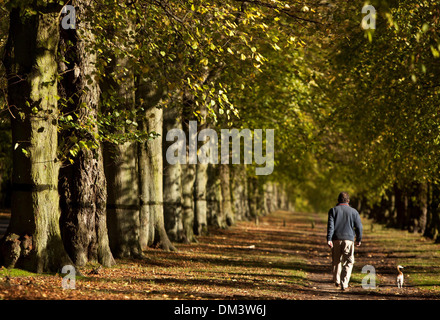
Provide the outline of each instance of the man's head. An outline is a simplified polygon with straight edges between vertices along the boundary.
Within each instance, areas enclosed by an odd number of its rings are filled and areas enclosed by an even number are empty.
[[[338,197],[338,203],[349,203],[349,194],[346,192],[341,192]]]

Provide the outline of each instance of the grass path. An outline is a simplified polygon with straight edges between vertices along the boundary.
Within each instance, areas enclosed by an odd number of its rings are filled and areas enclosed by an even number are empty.
[[[146,258],[138,260],[119,260],[115,267],[101,269],[98,274],[89,274],[94,266],[90,265],[79,269],[84,276],[77,278],[75,290],[62,290],[60,275],[38,275],[16,270],[0,270],[0,299],[183,299],[195,300],[202,299],[295,299],[303,300],[334,299],[440,299],[439,267],[440,263],[440,246],[408,233],[371,225],[370,221],[364,221],[365,236],[362,246],[355,251],[356,262],[353,272],[350,292],[342,293],[331,284],[330,265],[330,251],[325,242],[326,216],[278,211],[260,220],[258,226],[253,222],[241,222],[227,230],[213,230],[209,236],[198,237],[198,244],[177,244],[178,252],[168,252],[152,249],[145,252]],[[377,289],[366,290],[361,287],[362,278],[366,275],[361,273],[362,267],[367,264],[374,266],[377,273]],[[399,291],[395,285],[395,267],[397,263],[406,266],[405,273],[407,286]]]

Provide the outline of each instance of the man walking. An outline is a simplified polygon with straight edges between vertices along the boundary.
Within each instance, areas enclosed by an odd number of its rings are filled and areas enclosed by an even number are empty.
[[[341,192],[338,197],[338,205],[331,209],[328,214],[327,239],[327,244],[332,250],[332,264],[333,280],[336,286],[341,288],[343,291],[347,290],[354,262],[354,242],[356,237],[356,246],[360,246],[362,237],[362,224],[358,211],[349,206],[349,196],[347,192]]]

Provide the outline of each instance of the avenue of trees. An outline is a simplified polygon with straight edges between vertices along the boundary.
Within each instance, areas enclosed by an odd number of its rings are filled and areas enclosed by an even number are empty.
[[[439,240],[440,224],[439,148],[440,136],[439,92],[440,52],[439,26],[440,6],[432,1],[371,1],[377,12],[376,29],[361,29],[363,3],[355,1],[201,0],[74,0],[67,2],[51,0],[12,0],[0,5],[0,103],[1,107],[0,136],[1,206],[11,208],[11,221],[5,236],[0,241],[0,264],[39,272],[58,271],[65,264],[84,265],[92,261],[111,267],[117,258],[142,257],[148,247],[175,250],[174,242],[197,242],[197,236],[207,234],[210,228],[227,228],[239,220],[250,220],[278,209],[327,211],[343,188],[354,196],[352,204],[376,220]],[[214,158],[221,155],[206,154],[211,139],[198,134],[204,129],[213,129],[219,136],[222,129],[250,129],[254,142],[256,129],[273,129],[275,133],[274,171],[268,175],[257,175],[255,170],[265,164],[245,162],[244,147],[239,163],[187,161],[194,157],[193,142],[198,140],[196,154]],[[167,133],[174,129],[184,132],[185,144],[176,148],[176,135],[167,140]],[[68,12],[62,12],[66,4],[75,7],[75,16],[65,25]],[[170,164],[169,156],[184,153],[184,161]],[[269,138],[263,133],[263,153]],[[189,124],[197,122],[197,132]]]

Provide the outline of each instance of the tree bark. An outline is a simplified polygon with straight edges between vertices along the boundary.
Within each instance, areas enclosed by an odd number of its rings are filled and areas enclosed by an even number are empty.
[[[163,203],[164,199],[163,192],[163,164],[162,139],[159,137],[148,141],[142,145],[140,164],[140,185],[143,202],[143,206],[148,206],[147,210],[141,210],[141,236],[141,246],[144,250],[149,246],[159,243],[161,248],[168,251],[172,250],[176,250],[169,239],[165,229],[164,220],[164,210]],[[147,109],[145,122],[147,132],[154,132],[162,136],[163,126],[163,110],[154,106]]]
[[[144,111],[139,118],[138,122],[141,126],[141,130],[150,134],[157,134],[156,137],[139,144],[139,184],[141,204],[140,215],[140,242],[142,250],[146,250],[149,246],[159,245],[163,249],[168,251],[172,250],[176,250],[169,238],[165,229],[164,210],[164,193],[163,189],[164,183],[163,143],[162,140],[164,120],[163,117],[163,108],[158,106],[164,95],[163,89],[150,79],[138,74],[136,97],[137,103]]]
[[[207,234],[208,230],[207,215],[207,197],[208,169],[209,163],[206,163],[198,161],[195,168],[194,197],[195,210],[194,231],[196,235],[203,235]],[[200,111],[200,116],[202,121],[198,125],[198,133],[202,130],[207,129],[211,127],[211,122],[209,121],[206,107],[202,107]],[[198,141],[198,149],[197,154],[203,151],[201,149],[205,143],[208,143],[208,139],[205,141]],[[210,157],[210,154],[206,154],[205,156]]]
[[[413,183],[411,192],[410,211],[410,222],[408,227],[410,232],[424,233],[426,227],[428,204],[428,192],[426,183]]]
[[[186,164],[181,166],[182,168],[182,216],[183,230],[184,242],[187,243],[195,242],[197,241],[194,234],[194,184],[196,172],[195,169],[196,164]]]
[[[137,143],[127,142],[119,145],[107,145],[105,149],[105,163],[107,183],[108,200],[107,205],[107,219],[109,234],[110,247],[115,257],[122,258],[138,257],[142,256],[142,252],[139,240],[140,231],[139,212],[138,182],[137,159]]]
[[[77,8],[76,15],[76,21],[77,29],[61,30],[62,41],[60,47],[60,53],[63,57],[60,67],[64,75],[61,84],[60,96],[71,99],[72,103],[67,102],[68,106],[65,111],[72,115],[76,123],[82,124],[82,130],[74,129],[61,133],[61,137],[67,140],[73,136],[80,140],[93,142],[95,148],[83,148],[74,159],[73,165],[67,163],[60,171],[60,179],[59,183],[61,212],[60,226],[65,249],[76,265],[83,266],[89,261],[98,262],[105,266],[110,266],[115,264],[109,245],[106,217],[106,208],[107,194],[101,143],[95,138],[98,133],[97,120],[100,92],[98,81],[88,82],[95,76],[97,59],[96,54],[90,50],[96,43],[91,29],[91,23],[86,19],[94,7],[86,6],[82,0],[71,3]],[[66,73],[69,67],[75,70]],[[80,28],[82,30],[81,35],[76,31]],[[66,60],[70,60],[67,65]]]
[[[220,177],[222,194],[222,210],[224,214],[226,221],[226,226],[232,226],[235,222],[234,212],[233,210],[231,198],[230,179],[230,169],[229,165],[225,164],[219,164],[220,173]]]
[[[194,232],[195,213],[194,200],[194,186],[196,175],[197,158],[192,160],[193,155],[191,153],[192,151],[190,146],[197,138],[197,132],[190,130],[190,121],[195,120],[193,112],[194,112],[193,98],[190,93],[184,91],[182,105],[182,128],[185,133],[187,142],[186,147],[186,163],[181,165],[182,171],[182,217],[184,241],[185,243],[197,242]]]
[[[138,143],[128,140],[124,140],[118,144],[104,143],[104,161],[107,184],[108,199],[107,204],[107,217],[110,246],[113,253],[118,258],[143,256],[139,241],[140,233],[140,226],[139,213],[140,209],[139,192],[138,159]],[[114,74],[114,78],[105,80],[113,85],[109,88],[115,87],[119,110],[121,112],[135,109],[135,78],[131,58],[124,51],[129,51],[134,35],[134,17],[126,13],[126,25],[120,26],[115,32],[115,40],[122,52],[114,57],[110,72]],[[131,130],[131,124],[123,127],[118,134],[124,137]],[[111,94],[115,94],[111,89],[106,89]]]
[[[182,202],[182,168],[180,163],[172,164],[164,160],[163,188],[164,198],[164,215],[165,227],[170,240],[178,242],[183,242]],[[164,110],[164,133],[162,137],[163,151],[164,158],[166,159],[166,150],[176,141],[166,141],[166,136],[167,132],[173,129],[182,129],[181,116],[181,111],[176,108],[171,107]]]
[[[431,197],[429,212],[429,218],[425,232],[425,236],[434,239],[436,243],[440,243],[440,189],[439,184],[431,183],[430,187],[431,191]]]
[[[234,207],[235,214],[237,220],[242,220],[249,219],[248,196],[246,170],[246,164],[239,164],[241,165],[236,165],[232,167],[233,173],[231,177],[232,195],[232,199]]]
[[[9,267],[18,267],[35,272],[59,271],[63,266],[72,262],[65,251],[61,237],[59,225],[60,214],[58,188],[59,162],[57,158],[57,121],[58,117],[57,92],[57,66],[56,57],[59,38],[58,6],[32,7],[38,13],[26,15],[25,10],[16,4],[12,9],[10,15],[10,28],[4,61],[8,77],[8,103],[13,107],[11,120],[13,149],[13,169],[12,178],[13,188],[11,210],[11,220],[7,232],[0,245],[3,264]]]
[[[224,216],[224,212],[222,210],[222,193],[221,182],[219,172],[219,165],[213,164],[209,164],[208,169],[208,177],[207,202],[207,216],[208,226],[212,226],[220,228],[226,228],[226,220]]]
[[[196,168],[195,180],[194,189],[195,215],[194,230],[196,235],[203,235],[207,234],[208,230],[207,219],[207,196],[208,168],[209,164],[201,163],[197,163]]]
[[[394,187],[395,198],[396,218],[396,223],[395,223],[397,227],[403,230],[407,225],[407,221],[408,203],[408,198],[406,192],[403,190],[396,184]]]
[[[266,187],[265,192],[266,190],[265,196],[268,209],[270,212],[274,212],[276,209],[276,202],[275,187],[274,183],[270,182],[269,181],[266,185]]]
[[[255,177],[250,176],[252,177],[248,177],[247,181],[248,185],[248,198],[250,217],[256,221],[258,221],[258,218],[260,215],[258,208],[259,204],[258,197],[259,199],[258,192],[258,179]]]

